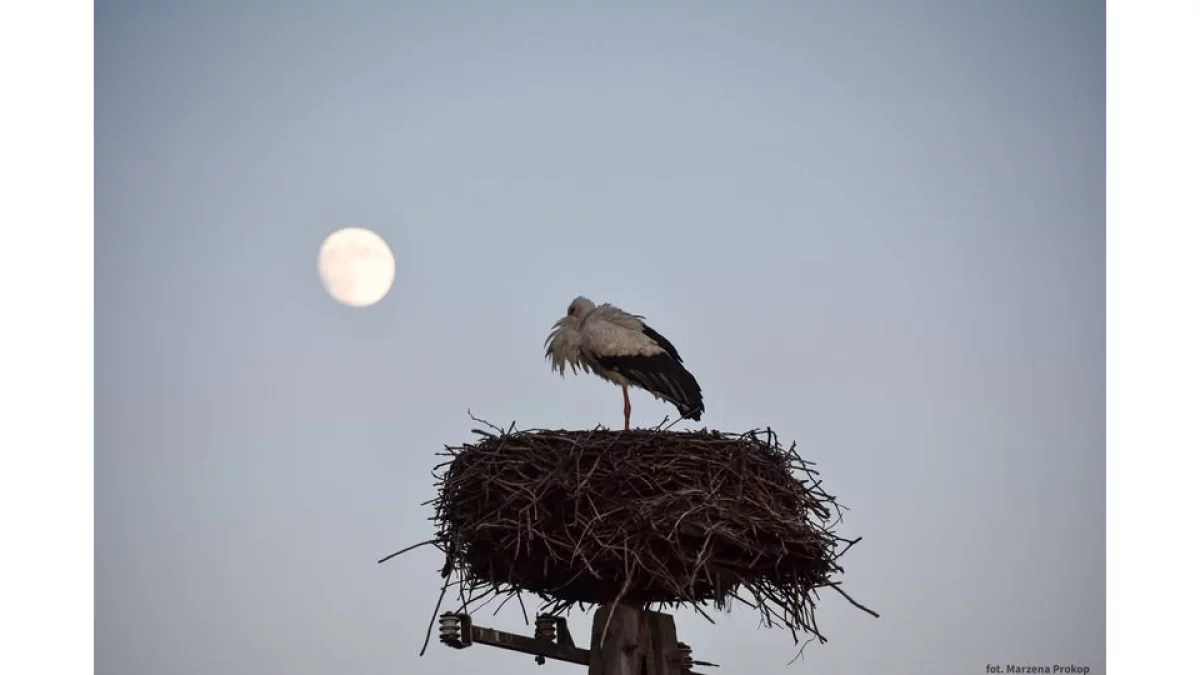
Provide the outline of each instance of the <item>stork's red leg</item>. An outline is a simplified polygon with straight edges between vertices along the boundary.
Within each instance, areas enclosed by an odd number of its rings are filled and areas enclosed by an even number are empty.
[[[628,393],[627,385],[622,385],[622,389],[624,398],[624,415],[625,429],[627,432],[630,428],[630,421],[631,405]]]

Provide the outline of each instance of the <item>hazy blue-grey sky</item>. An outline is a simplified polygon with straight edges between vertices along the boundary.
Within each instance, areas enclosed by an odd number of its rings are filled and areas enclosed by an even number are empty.
[[[1104,665],[1104,3],[996,0],[930,2],[97,3],[96,19],[96,668],[102,675],[532,672],[532,657],[483,648],[416,655],[439,588],[439,554],[427,548],[378,567],[377,557],[430,536],[431,466],[441,445],[470,439],[467,409],[498,423],[561,427],[621,424],[620,390],[594,378],[552,376],[540,350],[547,330],[579,293],[644,314],[674,342],[706,391],[706,425],[731,431],[769,425],[800,444],[849,511],[842,533],[865,538],[845,559],[847,589],[884,616],[876,621],[829,593],[817,609],[829,642],[786,669],[795,649],[786,632],[758,630],[752,614],[736,610],[715,628],[691,613],[678,615],[680,636],[726,672],[981,673],[987,663]],[[397,285],[380,304],[362,311],[339,306],[323,292],[314,265],[322,237],[341,226],[369,227],[388,239],[397,255]],[[654,424],[673,410],[636,392],[634,423]],[[485,624],[522,631],[520,610],[511,604]],[[583,672],[553,662],[538,673]]]

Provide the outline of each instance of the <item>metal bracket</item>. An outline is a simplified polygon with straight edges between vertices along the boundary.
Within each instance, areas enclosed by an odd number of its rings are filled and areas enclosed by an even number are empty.
[[[590,663],[590,650],[576,647],[564,617],[543,614],[536,617],[534,636],[530,637],[475,625],[470,616],[464,613],[454,613],[447,612],[439,616],[439,639],[443,644],[456,649],[464,649],[477,643],[532,655],[540,666],[550,659],[586,666]],[[692,659],[690,646],[679,642],[680,671],[688,675],[704,675],[691,669],[693,665],[712,666],[718,665]]]
[[[564,618],[545,615],[539,616],[534,638],[475,625],[468,614],[444,613],[439,618],[439,640],[451,648],[462,649],[477,643],[534,655],[540,665],[548,658],[588,666],[590,654],[589,650],[575,647]]]

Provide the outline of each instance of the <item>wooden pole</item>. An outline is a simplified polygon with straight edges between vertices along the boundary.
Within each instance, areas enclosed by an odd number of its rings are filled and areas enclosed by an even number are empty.
[[[607,604],[597,610],[592,624],[591,659],[587,675],[641,675],[640,656],[638,649],[640,623],[639,618],[640,609],[624,604]]]
[[[678,648],[678,642],[675,624],[672,616],[667,614],[646,611],[644,615],[647,629],[649,647],[647,651],[645,675],[680,675],[681,659]]]
[[[600,607],[594,615],[588,675],[679,675],[681,662],[673,617],[623,604],[610,604]]]

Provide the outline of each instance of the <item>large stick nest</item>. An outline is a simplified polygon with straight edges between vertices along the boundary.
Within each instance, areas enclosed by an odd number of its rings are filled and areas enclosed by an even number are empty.
[[[439,494],[433,501],[438,534],[433,543],[447,555],[443,576],[456,575],[464,609],[500,597],[509,598],[523,591],[539,595],[549,613],[559,613],[575,605],[623,601],[631,604],[700,607],[710,603],[723,610],[736,601],[758,610],[765,625],[787,627],[796,641],[804,631],[824,642],[813,613],[817,588],[833,588],[865,612],[874,613],[850,599],[832,578],[843,571],[837,560],[855,542],[836,536],[831,528],[841,522],[842,507],[823,490],[813,465],[782,444],[771,430],[735,434],[712,431],[676,432],[656,429],[625,431],[505,430],[493,427],[491,431],[474,430],[478,441],[446,449],[450,459],[434,469]]]

